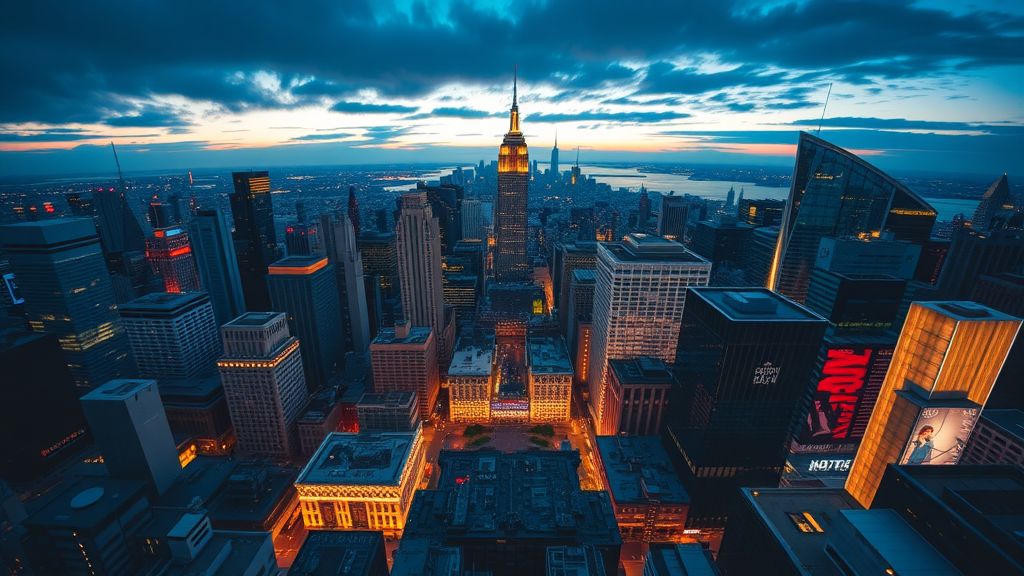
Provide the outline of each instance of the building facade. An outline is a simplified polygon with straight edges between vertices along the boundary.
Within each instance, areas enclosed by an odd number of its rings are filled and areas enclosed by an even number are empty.
[[[535,423],[556,422],[564,422],[569,420],[572,394],[573,371],[568,351],[561,336],[555,337],[533,337],[528,339],[526,348],[528,389],[530,408],[530,421]]]
[[[346,217],[332,219],[324,214],[321,218],[321,229],[324,239],[325,248],[329,263],[334,266],[338,289],[343,332],[347,350],[362,354],[367,353],[371,336],[366,297],[362,257],[356,245],[356,233],[354,223]]]
[[[416,392],[420,419],[429,420],[440,389],[435,336],[431,328],[410,328],[407,322],[397,322],[395,328],[385,328],[380,331],[370,346],[374,391],[378,393],[399,392],[409,391]]]
[[[846,483],[846,489],[865,506],[871,505],[887,464],[956,464],[991,390],[1021,323],[1019,319],[971,302],[914,302],[904,325],[883,385]]]
[[[966,447],[963,456],[963,462],[969,464],[1009,464],[1024,470],[1024,411],[1008,409],[986,409],[982,413]]]
[[[337,280],[334,266],[330,265],[327,258],[322,256],[291,256],[274,263],[268,269],[266,280],[274,310],[286,312],[290,330],[302,344],[302,360],[305,376],[306,385],[310,393],[325,385],[344,365],[344,346]]]
[[[153,293],[120,306],[119,312],[137,363],[140,377],[155,379],[176,379],[189,378],[211,370],[221,352],[219,333],[211,301],[205,292],[181,293]]]
[[[663,361],[645,356],[636,358],[612,360],[608,361],[610,373],[610,417],[615,419],[612,424],[617,433],[644,436],[660,434],[664,425],[669,396],[675,382],[674,377]]]
[[[393,432],[369,434],[330,434],[296,480],[295,485],[298,492],[303,521],[308,530],[380,530],[389,538],[401,538],[413,496],[425,470],[425,452],[420,429],[409,432]]]
[[[287,457],[299,448],[296,424],[307,404],[308,394],[303,373],[299,341],[290,334],[285,313],[249,312],[221,327],[225,353],[218,364],[236,438],[238,451],[246,454]]]
[[[607,362],[612,359],[648,356],[671,362],[675,357],[687,288],[707,285],[712,264],[687,250],[680,244],[663,238],[641,234],[628,234],[621,243],[603,243],[599,245],[590,356],[590,395],[591,411],[599,434],[615,434],[607,387],[610,380]]]
[[[495,344],[493,335],[483,334],[477,334],[470,336],[463,336],[459,341],[450,366],[447,377],[449,396],[449,417],[452,422],[489,422],[491,414],[491,400],[495,374],[494,355]]]
[[[18,282],[18,286],[25,301],[25,311],[32,330],[57,334],[77,386],[94,387],[116,378],[134,377],[136,369],[129,341],[116,310],[114,292],[92,218],[62,218],[50,220],[9,225],[0,227],[0,242]]]
[[[193,255],[188,233],[180,228],[173,227],[154,230],[154,237],[146,239],[146,256],[149,261],[154,273],[162,277],[165,293],[183,293],[199,291],[201,288],[199,275]]]
[[[431,328],[435,335],[439,361],[445,363],[450,355],[443,337],[445,318],[442,267],[442,258],[438,220],[434,215],[424,192],[406,194],[402,196],[400,215],[396,227],[398,266],[401,288],[403,316],[413,328]]]
[[[396,391],[387,393],[364,393],[356,406],[360,432],[413,432],[420,426],[419,407],[416,393],[410,391],[400,392]]]
[[[267,171],[232,172],[234,193],[229,195],[234,223],[234,242],[246,309],[256,311],[269,311],[271,306],[268,289],[264,279],[269,264],[279,259],[269,175]]]
[[[202,287],[210,296],[218,327],[245,313],[245,302],[243,296],[239,266],[226,216],[218,209],[213,210],[198,210],[191,220],[189,225],[190,239]]]

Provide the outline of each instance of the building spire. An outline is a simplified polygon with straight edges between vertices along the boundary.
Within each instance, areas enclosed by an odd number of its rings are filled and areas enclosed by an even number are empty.
[[[558,149],[557,148],[557,128],[556,126],[555,133],[554,144],[554,148]]]
[[[514,66],[514,74],[513,97],[513,107],[516,108],[517,106],[517,70],[518,66],[517,63]]]
[[[520,133],[520,123],[518,110],[517,97],[517,63],[514,70],[513,97],[513,102],[510,115],[510,133]]]

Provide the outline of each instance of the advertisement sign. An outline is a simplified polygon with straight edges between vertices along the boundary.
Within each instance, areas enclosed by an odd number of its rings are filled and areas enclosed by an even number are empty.
[[[929,408],[923,408],[898,464],[923,465],[941,465],[956,464],[959,460],[968,439],[978,418],[980,412],[977,408],[949,407]]]
[[[791,447],[793,453],[833,452],[841,448],[854,448],[861,437],[869,419],[891,359],[892,346],[884,344],[851,346],[847,343],[828,347],[809,412],[804,419]]]

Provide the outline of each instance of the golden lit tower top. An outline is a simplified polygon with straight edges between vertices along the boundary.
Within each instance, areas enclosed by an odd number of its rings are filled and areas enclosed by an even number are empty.
[[[499,173],[514,173],[529,174],[529,162],[527,146],[521,131],[517,97],[517,66],[514,73],[513,96],[513,101],[510,113],[510,128],[503,141],[499,154],[499,164],[498,169]]]
[[[510,117],[510,130],[505,135],[500,148],[498,162],[498,182],[493,221],[495,239],[494,262],[495,280],[499,283],[527,281],[532,270],[531,260],[527,256],[528,193],[530,176],[530,168],[527,144],[520,128],[517,94],[517,79],[514,75],[513,100]]]

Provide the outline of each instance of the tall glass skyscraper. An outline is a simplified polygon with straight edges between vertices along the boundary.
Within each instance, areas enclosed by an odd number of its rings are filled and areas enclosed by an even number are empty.
[[[225,324],[246,312],[237,258],[234,249],[227,219],[220,209],[214,210],[198,210],[190,223],[190,239],[202,286],[209,293],[218,326]]]
[[[494,211],[494,233],[495,237],[494,264],[495,279],[498,283],[509,282],[523,282],[527,280],[531,269],[527,256],[527,206],[530,169],[527,144],[521,131],[515,81],[513,103],[510,114],[510,128],[501,145],[498,162],[498,187]]]
[[[440,358],[447,360],[449,347],[455,343],[446,341],[444,337],[445,321],[440,233],[438,219],[434,216],[425,192],[413,192],[401,196],[402,207],[396,227],[398,265],[401,287],[401,295],[403,314],[412,327],[432,328],[438,340],[437,350]]]
[[[235,226],[234,239],[246,307],[250,310],[270,311],[270,299],[264,279],[269,264],[277,259],[277,245],[268,171],[232,172],[235,193],[229,195]]]
[[[801,131],[790,193],[767,287],[801,303],[805,300],[809,282],[822,238],[848,237],[871,238],[890,232],[896,240],[906,240],[922,245],[928,240],[938,213],[914,192],[852,153]]]
[[[59,338],[76,385],[94,387],[113,379],[136,376],[136,369],[129,342],[117,312],[113,287],[101,252],[94,222],[91,218],[64,218],[38,222],[22,223],[0,227],[0,243],[18,280],[32,330],[55,333]]]

